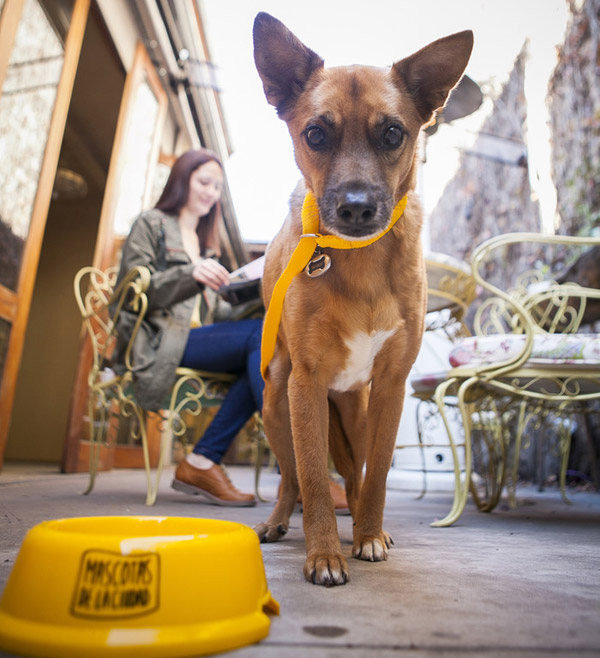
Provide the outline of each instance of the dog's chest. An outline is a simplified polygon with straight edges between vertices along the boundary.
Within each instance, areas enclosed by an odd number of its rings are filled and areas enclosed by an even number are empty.
[[[395,333],[396,329],[375,331],[370,333],[362,332],[355,333],[351,338],[346,340],[345,344],[349,351],[341,371],[337,373],[330,387],[334,390],[340,392],[351,390],[370,381],[374,362],[376,357],[388,339]]]

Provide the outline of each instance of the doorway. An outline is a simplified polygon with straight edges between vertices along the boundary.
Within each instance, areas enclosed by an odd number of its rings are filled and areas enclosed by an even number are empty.
[[[98,9],[93,3],[89,14],[67,119],[44,235],[19,374],[17,381],[12,417],[5,454],[5,459],[57,463],[61,461],[78,356],[81,320],[73,295],[73,278],[78,269],[92,262],[96,245],[101,210],[126,74]]]

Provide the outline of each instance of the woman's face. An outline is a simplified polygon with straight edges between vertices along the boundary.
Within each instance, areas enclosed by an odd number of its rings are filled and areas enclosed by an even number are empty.
[[[192,172],[189,183],[188,198],[185,207],[189,212],[199,217],[205,216],[216,202],[220,199],[223,185],[223,173],[219,164],[213,161],[209,161],[202,165]]]

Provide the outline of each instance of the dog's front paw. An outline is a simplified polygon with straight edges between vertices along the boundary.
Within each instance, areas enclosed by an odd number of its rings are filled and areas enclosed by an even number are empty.
[[[364,560],[373,562],[380,561],[384,561],[388,559],[388,550],[394,543],[392,538],[387,532],[383,531],[380,537],[367,536],[355,541],[353,547],[353,557]]]
[[[314,556],[308,556],[304,566],[304,577],[310,582],[328,587],[336,585],[343,585],[347,583],[349,579],[347,563],[343,555],[339,554],[325,555],[322,554]]]
[[[267,523],[260,523],[255,526],[254,529],[262,543],[268,543],[277,541],[283,537],[288,531],[288,525],[281,523],[276,525],[272,525]]]

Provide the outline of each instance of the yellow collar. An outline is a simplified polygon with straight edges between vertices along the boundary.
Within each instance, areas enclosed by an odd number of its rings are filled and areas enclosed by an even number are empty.
[[[403,213],[407,203],[407,195],[403,197],[394,208],[390,221],[386,229],[374,237],[360,241],[354,241],[332,235],[322,235],[318,233],[319,225],[319,213],[316,199],[311,192],[307,190],[302,209],[302,216],[303,234],[286,267],[275,284],[269,306],[265,315],[261,348],[261,371],[264,378],[267,368],[274,354],[286,291],[294,277],[306,267],[317,248],[353,249],[368,246],[376,241],[391,230]]]

